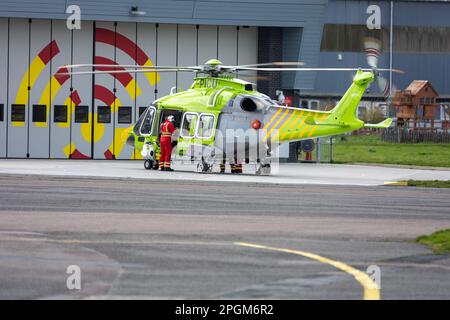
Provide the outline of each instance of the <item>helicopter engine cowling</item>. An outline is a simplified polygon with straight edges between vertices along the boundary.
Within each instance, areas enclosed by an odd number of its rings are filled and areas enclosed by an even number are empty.
[[[264,100],[258,97],[247,95],[240,95],[236,97],[234,104],[242,109],[243,111],[248,112],[260,112],[266,108],[270,105]]]

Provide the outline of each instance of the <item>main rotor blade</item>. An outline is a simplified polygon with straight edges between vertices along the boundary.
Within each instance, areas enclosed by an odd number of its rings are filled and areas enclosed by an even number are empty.
[[[369,72],[373,72],[373,69],[363,68],[260,68],[244,67],[243,67],[235,69],[238,71],[269,71],[267,72],[274,71],[302,71],[313,72],[320,71],[332,72],[353,71],[357,71],[359,70]],[[398,73],[405,73],[401,70],[395,69],[377,69],[377,71],[380,71],[385,72],[390,71]]]
[[[238,78],[241,79],[248,81],[270,81],[271,79],[271,77],[265,76],[257,76],[247,75],[239,74]]]
[[[151,73],[172,72],[192,72],[195,70],[187,69],[174,69],[148,70],[130,70],[126,69],[128,70],[122,70],[100,71],[83,71],[69,72],[65,72],[57,73],[57,75],[83,75],[102,74],[113,74],[134,73]]]
[[[110,68],[114,69],[115,68],[136,69],[156,69],[160,70],[167,69],[173,70],[174,69],[181,69],[186,70],[184,69],[196,70],[200,70],[201,68],[202,67],[192,66],[187,67],[171,66],[151,66],[133,65],[111,64],[77,64],[73,65],[68,65],[62,66],[68,69],[85,68]]]
[[[238,68],[255,67],[272,66],[302,66],[305,64],[302,62],[270,62],[266,63],[252,64],[244,65],[230,66],[226,66],[226,68]]]

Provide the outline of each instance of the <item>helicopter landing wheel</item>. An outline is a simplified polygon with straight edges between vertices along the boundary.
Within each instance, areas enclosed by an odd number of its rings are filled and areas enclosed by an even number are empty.
[[[152,169],[154,170],[158,170],[159,168],[159,161],[155,161],[154,160]]]
[[[261,165],[260,168],[260,173],[258,174],[263,175],[270,175],[271,173],[271,164],[269,163],[270,164]]]
[[[213,166],[203,161],[197,164],[197,172],[200,173],[211,173],[212,171]]]
[[[144,161],[144,168],[147,170],[149,170],[153,168],[154,166],[154,162],[152,160],[148,160],[148,159]]]
[[[255,174],[257,175],[261,175],[261,167],[262,167],[260,163],[257,163],[255,166]]]

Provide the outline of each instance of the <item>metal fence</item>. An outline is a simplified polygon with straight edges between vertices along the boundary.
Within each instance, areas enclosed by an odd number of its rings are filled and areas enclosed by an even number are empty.
[[[413,130],[405,128],[398,128],[394,127],[383,130],[381,134],[381,138],[383,141],[395,143],[450,143],[450,133],[446,132],[440,132],[428,130]]]

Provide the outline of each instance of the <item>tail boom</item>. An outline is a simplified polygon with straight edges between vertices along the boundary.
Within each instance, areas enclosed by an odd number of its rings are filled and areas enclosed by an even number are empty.
[[[374,79],[374,74],[371,72],[358,71],[351,86],[333,110],[325,112],[316,111],[307,109],[299,109],[283,107],[275,107],[264,128],[266,131],[266,140],[283,142],[296,141],[316,137],[334,135],[357,130],[365,126],[364,122],[358,119],[356,115],[357,109],[364,93],[366,89]],[[384,126],[391,123],[387,120],[377,125]]]

